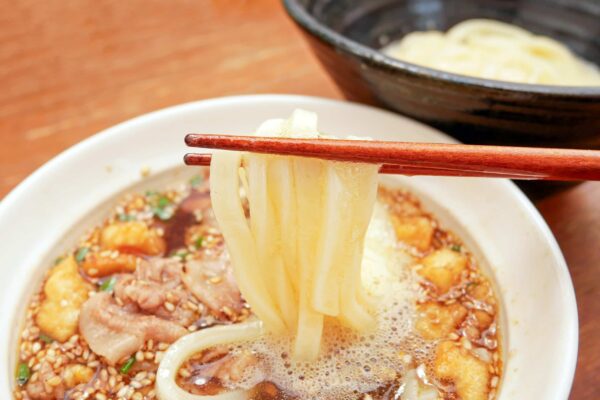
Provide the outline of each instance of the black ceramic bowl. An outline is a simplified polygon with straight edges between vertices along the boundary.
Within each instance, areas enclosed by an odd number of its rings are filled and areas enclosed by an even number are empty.
[[[316,55],[348,99],[379,104],[434,126],[466,142],[565,147],[600,148],[600,87],[574,87],[519,84],[475,78],[444,72],[400,61],[384,55],[378,49],[412,31],[434,29],[445,30],[463,20],[473,18],[492,18],[521,26],[535,33],[555,38],[586,59],[600,65],[600,0],[305,0],[283,0],[287,11],[303,30]]]

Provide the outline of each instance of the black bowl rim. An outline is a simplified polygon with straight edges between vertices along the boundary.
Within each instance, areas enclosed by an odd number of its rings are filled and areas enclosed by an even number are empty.
[[[344,51],[358,58],[367,64],[378,68],[382,68],[390,72],[399,72],[409,77],[441,81],[465,88],[474,89],[482,88],[489,91],[493,91],[517,94],[538,94],[553,97],[581,98],[588,100],[596,98],[600,99],[600,87],[590,86],[570,86],[530,84],[516,83],[472,77],[451,73],[406,62],[387,56],[382,52],[356,42],[334,31],[311,16],[297,0],[282,0],[287,12],[299,26],[333,47]]]

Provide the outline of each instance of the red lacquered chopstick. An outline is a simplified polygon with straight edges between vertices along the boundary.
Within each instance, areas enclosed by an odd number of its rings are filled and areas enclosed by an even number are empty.
[[[390,164],[383,164],[380,168],[379,172],[383,174],[397,174],[411,176],[421,175],[440,176],[452,176],[475,177],[488,177],[514,179],[525,179],[523,180],[540,179],[534,178],[529,175],[518,176],[517,178],[515,174],[487,172],[471,171],[464,171],[453,169],[419,167],[411,166],[405,166]],[[197,166],[210,166],[211,160],[211,154],[205,154],[189,153],[184,156],[184,161],[186,165]]]
[[[382,164],[381,173],[391,173],[411,175],[498,177],[515,179],[570,180],[600,180],[600,150],[588,150],[536,148],[453,144],[321,139],[273,138],[269,137],[190,134],[185,139],[187,146],[308,157],[340,161],[373,163]],[[186,156],[186,163],[193,165],[206,165],[206,157],[201,154],[199,158],[191,154]]]

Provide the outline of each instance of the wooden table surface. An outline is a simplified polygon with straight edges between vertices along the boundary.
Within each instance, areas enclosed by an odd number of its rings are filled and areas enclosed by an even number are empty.
[[[100,130],[140,114],[187,101],[237,94],[264,93],[292,93],[337,98],[342,96],[317,63],[277,0],[181,0],[175,1],[143,0],[89,0],[67,1],[15,0],[0,16],[0,198],[7,193],[30,173],[61,151]],[[600,398],[600,306],[600,183],[586,183],[573,189],[552,196],[536,203],[558,240],[567,260],[575,285],[580,317],[580,353],[572,399],[592,400]]]

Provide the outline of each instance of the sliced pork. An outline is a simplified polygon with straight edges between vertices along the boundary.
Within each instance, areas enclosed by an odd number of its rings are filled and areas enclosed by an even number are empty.
[[[132,354],[141,348],[146,340],[152,339],[157,342],[171,343],[188,332],[186,329],[177,323],[163,319],[153,315],[146,315],[129,311],[117,304],[110,293],[97,293],[84,304],[81,311],[79,322],[79,328],[80,332],[94,352],[105,357],[112,365]]]
[[[203,258],[191,260],[186,263],[186,268],[183,277],[183,281],[187,288],[192,292],[194,296],[208,307],[215,313],[229,315],[240,313],[244,305],[242,298],[234,278],[232,270],[227,253],[221,250],[213,253],[203,253]]]
[[[115,297],[129,310],[156,315],[161,318],[176,322],[181,325],[188,326],[195,321],[195,312],[184,306],[191,295],[185,289],[182,282],[183,267],[181,262],[173,259],[153,258],[141,263],[133,274],[125,274],[120,276],[115,287]]]

